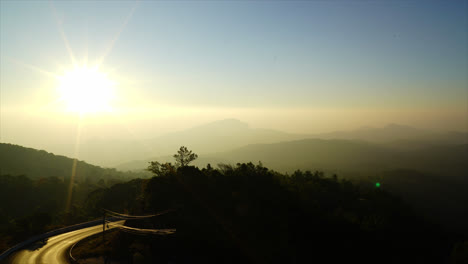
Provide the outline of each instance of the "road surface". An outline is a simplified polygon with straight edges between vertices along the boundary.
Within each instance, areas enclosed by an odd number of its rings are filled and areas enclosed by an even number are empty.
[[[69,263],[69,248],[75,243],[87,237],[102,231],[103,225],[98,225],[73,231],[48,238],[45,243],[43,242],[38,242],[30,246],[16,252],[11,255],[5,263],[18,264],[52,264]],[[124,221],[120,221],[115,223],[123,224]],[[109,226],[109,230],[113,227]]]

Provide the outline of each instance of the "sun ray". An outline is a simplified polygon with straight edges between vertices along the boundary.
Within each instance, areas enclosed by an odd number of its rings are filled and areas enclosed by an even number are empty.
[[[86,27],[85,40],[85,47],[84,62],[83,62],[85,66],[88,64],[88,55],[89,51],[88,48],[89,50],[88,44],[89,46],[88,28],[88,23],[86,20],[86,25],[85,29]]]
[[[75,67],[77,65],[76,60],[70,45],[62,26],[63,22],[63,21],[58,18],[57,10],[56,9],[53,3],[53,1],[50,1],[50,6],[54,14],[54,16],[56,20],[58,29],[63,40],[66,48],[69,54],[72,63]]]
[[[110,75],[118,70],[121,66],[117,66],[107,69],[106,67],[106,72],[109,76]]]
[[[73,184],[76,177],[76,171],[78,159],[79,152],[79,148],[81,139],[82,125],[83,117],[80,113],[77,128],[76,138],[75,143],[75,148],[72,167],[71,169],[70,182],[68,188],[67,198],[66,203],[66,212],[69,212],[71,205],[72,198],[73,194]]]
[[[28,68],[46,75],[51,76],[55,78],[59,77],[58,76],[57,74],[47,71],[38,67],[34,65],[25,63],[13,58],[9,58],[10,61],[14,63],[22,66]]]
[[[134,7],[131,10],[129,14],[125,19],[123,23],[117,32],[114,37],[111,41],[108,47],[102,56],[98,59],[97,64],[97,65],[101,65],[104,61],[104,60],[111,52],[116,42],[120,36],[126,26],[132,17],[138,5],[138,1],[136,1],[136,3]]]

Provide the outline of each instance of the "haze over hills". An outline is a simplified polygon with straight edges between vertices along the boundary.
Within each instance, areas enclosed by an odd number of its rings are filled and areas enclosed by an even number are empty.
[[[456,232],[468,232],[466,225],[468,214],[466,208],[458,205],[468,203],[468,197],[465,191],[468,185],[468,167],[466,162],[468,158],[468,144],[464,143],[465,138],[463,133],[455,133],[439,134],[402,126],[390,125],[383,128],[370,128],[362,129],[372,140],[364,142],[364,136],[360,135],[358,131],[329,133],[328,137],[345,137],[354,139],[325,139],[311,138],[262,144],[252,144],[226,151],[208,154],[201,154],[192,164],[201,168],[205,167],[209,162],[213,167],[220,163],[235,165],[239,163],[261,161],[264,166],[277,171],[291,174],[296,170],[324,171],[326,175],[336,174],[341,178],[350,179],[366,184],[381,183],[383,189],[397,194],[414,207],[422,214]],[[131,162],[116,167],[122,170],[141,170],[147,167],[149,161],[174,162],[174,158],[169,155]],[[450,138],[452,134],[460,137]],[[188,147],[198,153],[196,148]]]
[[[441,132],[436,132],[425,130],[403,125],[394,124],[390,124],[382,128],[364,127],[355,130],[347,131],[336,131],[328,133],[317,134],[313,137],[324,139],[348,139],[382,143],[407,142],[414,142],[440,144],[464,144],[468,143],[468,132],[459,132],[451,131],[443,133]]]
[[[79,147],[79,158],[94,164],[109,167],[117,166],[123,168],[119,165],[132,161],[145,160],[155,157],[171,155],[182,145],[187,146],[199,154],[209,154],[231,150],[253,144],[267,144],[304,139],[342,139],[364,141],[376,143],[385,143],[394,148],[418,148],[432,145],[461,144],[468,143],[468,133],[458,132],[437,133],[405,126],[392,124],[382,128],[372,128],[368,127],[350,131],[340,131],[318,134],[296,134],[268,129],[252,128],[246,123],[236,119],[226,119],[198,126],[188,129],[159,136],[154,138],[137,140],[117,140],[95,139],[83,142]]]
[[[307,137],[309,135],[297,134],[292,134],[274,130],[266,129],[261,129],[251,128],[248,124],[235,119],[225,119],[178,132],[172,133],[156,138],[148,140],[147,143],[152,146],[155,151],[160,153],[169,154],[182,145],[190,146],[194,149],[199,149],[199,153],[209,153],[223,151],[232,149],[249,144],[260,143],[272,143],[282,141],[299,139]]]
[[[467,231],[464,224],[468,213],[466,209],[453,203],[454,200],[463,203],[468,202],[468,198],[464,191],[468,185],[468,168],[466,164],[468,157],[468,144],[443,144],[444,141],[430,141],[434,144],[426,144],[419,141],[405,140],[409,142],[420,142],[407,148],[395,147],[393,141],[379,143],[360,140],[338,139],[324,139],[311,138],[271,143],[250,144],[222,152],[202,154],[188,144],[186,145],[200,155],[192,164],[202,168],[209,163],[215,166],[219,163],[235,164],[245,162],[262,162],[266,167],[281,172],[291,173],[296,170],[315,170],[324,171],[326,175],[337,174],[341,178],[367,182],[380,181],[385,189],[400,196],[436,221],[460,230]],[[65,179],[70,176],[73,166],[73,159],[37,150],[9,144],[0,144],[0,166],[2,174],[20,175],[25,174],[32,178],[36,178],[53,176]],[[177,138],[185,138],[189,142],[197,142],[201,144],[205,140],[210,129],[216,131],[219,137],[213,141],[220,142],[229,139],[226,131],[237,130],[238,134],[244,136],[244,141],[239,140],[236,144],[254,139],[261,134],[270,134],[270,138],[283,139],[291,135],[274,131],[249,129],[244,123],[230,120],[225,122],[213,123],[208,126],[165,136],[168,142],[174,145],[174,149],[168,150],[174,153],[181,144],[177,145]],[[77,180],[82,181],[87,180],[96,182],[101,179],[141,177],[146,175],[119,172],[114,169],[105,169],[79,161],[77,165]],[[142,170],[147,167],[149,161],[174,162],[172,154],[133,162],[116,167],[121,170]],[[432,203],[430,207],[424,206],[428,202]]]
[[[54,263],[73,254],[76,263],[108,262],[113,263],[360,263],[468,263],[468,84],[467,41],[468,1],[227,1],[0,1],[0,261],[8,263]],[[80,223],[101,225],[102,234],[91,235],[90,229],[42,239]],[[73,247],[78,256],[67,250],[66,236],[84,240]],[[106,222],[115,216],[120,219],[108,233]],[[18,243],[22,246],[8,256],[1,253]]]
[[[401,125],[391,124],[381,128],[366,127],[349,131],[340,131],[318,134],[294,134],[268,129],[251,128],[247,123],[234,119],[224,119],[185,130],[166,134],[155,138],[138,140],[117,140],[95,139],[86,141],[78,146],[79,154],[77,159],[107,167],[115,167],[122,170],[143,170],[151,160],[171,161],[173,155],[182,144],[200,155],[196,165],[204,166],[208,163],[233,163],[247,161],[261,161],[272,168],[281,171],[286,171],[299,168],[306,169],[320,168],[334,170],[354,170],[353,168],[381,169],[398,167],[419,169],[433,166],[437,172],[449,166],[435,166],[445,160],[447,164],[452,164],[461,157],[465,157],[463,144],[468,144],[468,133],[460,132],[434,132]]]
[[[397,150],[372,143],[347,140],[334,140],[306,139],[303,140],[270,144],[263,144],[251,145],[231,151],[219,154],[214,156],[233,162],[261,161],[267,166],[280,171],[290,171],[295,169],[301,169],[349,172],[379,172],[391,169],[406,168],[453,176],[457,175],[461,177],[467,172],[466,160],[468,160],[468,145],[461,145],[438,147],[427,147],[408,151]]]
[[[402,151],[409,150],[413,151],[446,146],[453,146],[468,143],[468,133],[456,132],[438,133],[405,126],[392,124],[382,128],[363,128],[351,131],[342,131],[320,134],[291,134],[273,130],[259,129],[252,129],[247,124],[235,119],[227,119],[175,133],[169,134],[147,141],[146,146],[157,146],[156,154],[139,159],[143,155],[135,156],[127,162],[123,162],[115,167],[124,170],[138,170],[146,167],[149,161],[153,160],[172,161],[171,155],[182,145],[187,146],[201,156],[196,163],[203,167],[207,163],[217,164],[221,162],[228,163],[246,161],[260,161],[272,164],[273,168],[283,171],[300,167],[310,169],[315,166],[322,167],[345,168],[364,167],[370,168],[389,165],[393,167],[397,166],[393,159]],[[258,144],[274,144],[270,146]],[[399,160],[405,160],[402,156]],[[295,157],[296,153],[300,157]]]
[[[202,155],[193,164],[204,168],[207,163],[214,164],[222,163],[235,164],[239,162],[260,161],[266,166],[282,172],[291,172],[296,169],[315,170],[317,169],[334,172],[359,173],[375,173],[387,170],[403,168],[412,169],[439,174],[461,177],[468,172],[466,164],[468,157],[468,144],[459,145],[425,146],[420,148],[403,150],[378,144],[361,141],[345,140],[304,139],[300,140],[268,144],[253,144],[229,151]],[[116,167],[121,170],[139,170],[148,167],[148,161],[173,162],[172,156],[162,156],[151,159],[129,162]]]
[[[146,159],[149,157],[153,157],[173,154],[181,145],[189,146],[197,151],[197,153],[202,154],[225,151],[251,144],[262,143],[273,143],[283,141],[301,139],[309,137],[309,135],[301,134],[294,134],[268,129],[261,129],[251,128],[248,124],[235,119],[226,119],[198,126],[185,130],[166,134],[158,137],[136,141],[122,140],[113,140],[97,139],[84,142],[80,147],[80,158],[95,164],[106,166],[114,166],[118,164],[134,160]]]
[[[73,174],[73,180],[80,182],[84,181],[95,182],[101,180],[116,179],[125,180],[136,175],[131,175],[127,173],[120,172],[109,168],[104,168],[86,163],[82,161],[76,161],[71,158],[59,155],[55,155],[46,151],[9,144],[0,143],[0,175],[24,175],[32,179],[36,179],[50,177],[56,177],[65,180],[69,179]]]

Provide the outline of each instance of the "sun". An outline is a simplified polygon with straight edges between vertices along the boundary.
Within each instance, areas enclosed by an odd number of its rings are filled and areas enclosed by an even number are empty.
[[[56,78],[59,80],[58,91],[60,97],[59,100],[64,103],[68,111],[82,113],[94,113],[110,111],[111,109],[111,103],[115,96],[114,91],[115,83],[108,78],[107,74],[100,72],[98,67],[91,67],[83,66],[81,67],[76,67],[71,71],[65,72],[65,74]]]

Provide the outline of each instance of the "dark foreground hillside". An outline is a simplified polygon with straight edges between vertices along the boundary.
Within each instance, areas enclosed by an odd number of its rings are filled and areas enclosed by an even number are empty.
[[[104,168],[89,164],[85,162],[73,159],[68,157],[57,155],[44,151],[12,144],[0,143],[0,174],[21,175],[26,175],[33,179],[38,179],[44,177],[56,177],[62,179],[67,179],[72,177],[76,181],[83,181],[96,182],[100,180],[106,181],[110,179],[128,180],[130,178],[136,176],[133,174],[127,174],[114,169]]]
[[[150,221],[136,220],[128,221],[127,225],[139,228],[177,228],[176,234],[169,237],[141,236],[134,234],[122,233],[109,242],[112,246],[107,254],[112,259],[127,263],[136,255],[150,263],[158,262],[168,263],[308,263],[317,261],[321,263],[347,263],[357,261],[361,263],[442,263],[459,259],[463,262],[464,242],[467,238],[460,235],[447,233],[418,214],[400,199],[376,187],[368,188],[358,186],[334,176],[326,177],[320,172],[307,172],[297,171],[291,175],[279,174],[260,165],[249,163],[233,166],[225,165],[216,170],[209,166],[201,170],[195,167],[184,166],[177,168],[169,164],[157,164],[151,168],[157,176],[148,180],[134,181],[104,190],[99,190],[91,194],[87,202],[87,209],[93,211],[101,207],[134,214],[142,214],[174,209],[172,213],[154,218]],[[127,194],[124,199],[125,203],[115,201],[112,197],[118,197],[123,193]]]
[[[90,192],[100,188],[107,188],[132,177],[136,178],[140,175],[119,172],[114,169],[106,169],[62,156],[58,156],[48,152],[9,144],[0,143],[0,253],[17,243],[28,238],[57,228],[90,220],[96,217],[82,207]]]

